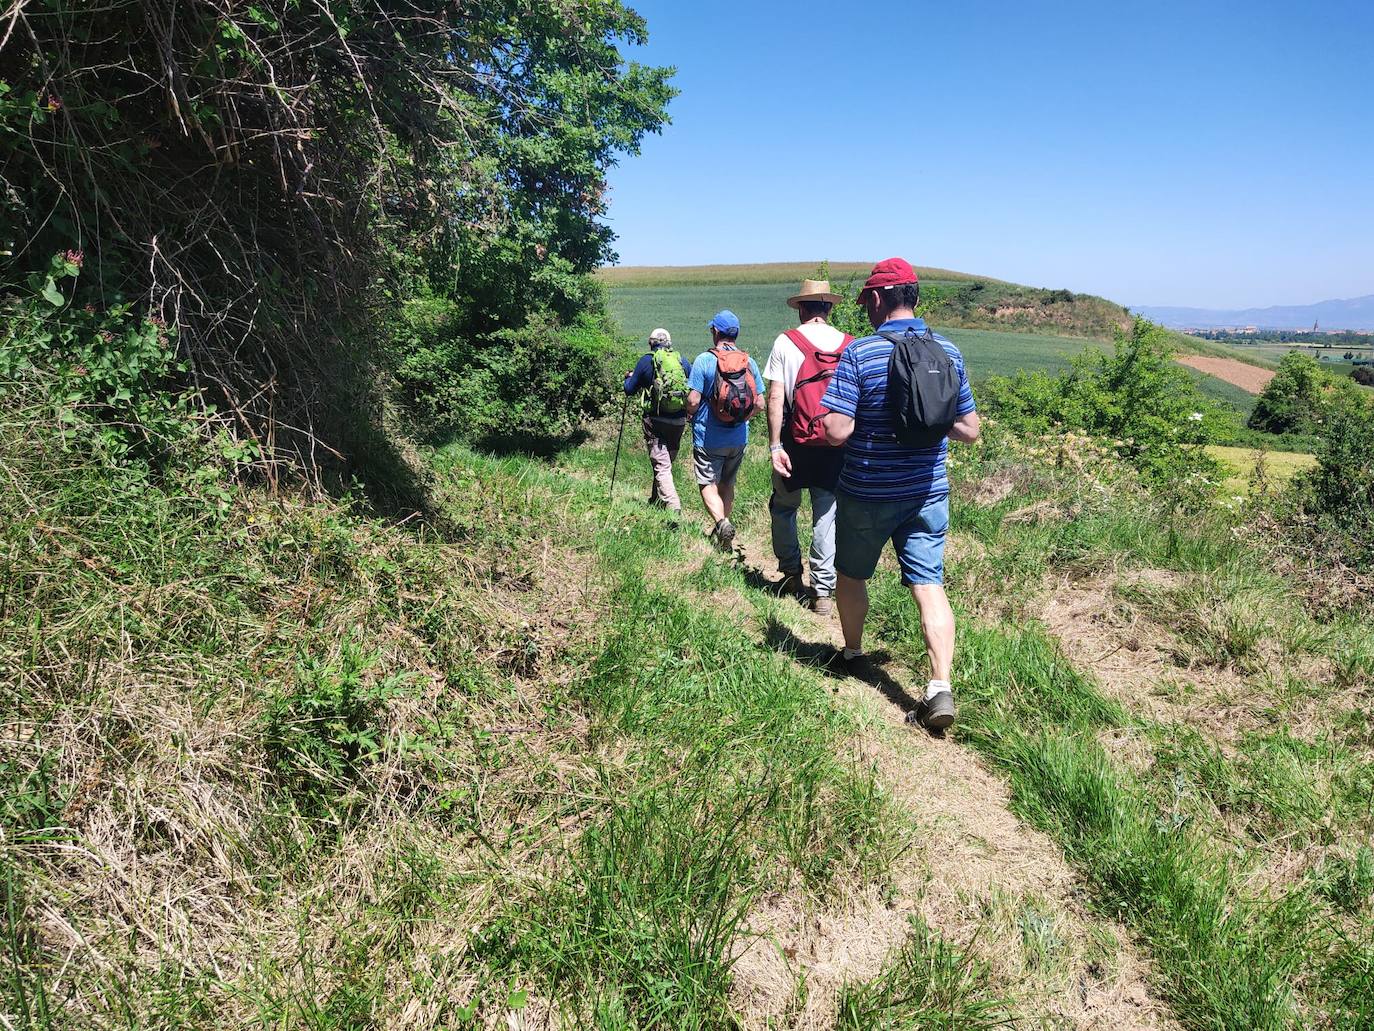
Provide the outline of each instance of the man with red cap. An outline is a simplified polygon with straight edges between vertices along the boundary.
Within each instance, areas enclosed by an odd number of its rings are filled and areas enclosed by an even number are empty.
[[[903,579],[919,608],[930,665],[928,689],[911,717],[930,729],[943,729],[953,722],[955,709],[950,681],[955,635],[954,616],[943,586],[943,548],[949,520],[947,440],[973,442],[979,437],[980,423],[960,352],[949,340],[933,334],[914,312],[919,299],[918,277],[911,265],[899,257],[878,262],[857,298],[877,334],[854,341],[843,353],[821,403],[829,442],[848,449],[837,489],[836,540],[837,600],[844,639],[843,664],[852,670],[863,665],[862,639],[868,607],[867,580],[873,575],[885,543],[893,542]],[[903,357],[909,349],[928,358],[916,373],[934,372],[947,389],[948,420],[933,428],[934,443],[912,445],[900,400],[930,386],[925,382],[907,382],[910,363],[894,362],[894,349]]]

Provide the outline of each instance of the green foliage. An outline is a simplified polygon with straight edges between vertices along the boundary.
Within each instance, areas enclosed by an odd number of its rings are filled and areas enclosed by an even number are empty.
[[[476,442],[531,441],[567,436],[581,422],[602,414],[612,394],[609,360],[616,343],[601,319],[587,313],[570,325],[560,325],[551,313],[539,314],[517,328],[492,331],[479,338],[463,337],[460,323],[462,304],[426,288],[402,305],[401,325],[391,346],[398,394],[416,432],[433,441],[460,439]]]
[[[317,794],[330,795],[348,787],[365,768],[381,754],[385,743],[380,720],[385,703],[401,691],[405,678],[397,673],[379,680],[368,676],[379,657],[365,653],[354,641],[344,641],[337,660],[308,659],[299,666],[295,685],[269,702],[263,716],[263,742],[271,765],[285,784],[304,799]]]
[[[100,309],[90,303],[78,309],[66,299],[75,289],[83,261],[78,252],[56,254],[45,273],[31,276],[27,292],[0,299],[4,327],[0,342],[0,394],[52,426],[59,437],[89,450],[90,457],[125,476],[153,477],[165,486],[183,488],[188,501],[221,510],[231,501],[233,474],[261,456],[256,440],[238,440],[193,391],[180,387],[187,367],[176,356],[171,331],[157,316],[138,317],[128,302]]]
[[[1173,360],[1173,347],[1163,329],[1138,318],[1129,333],[1118,330],[1113,354],[1091,349],[1073,359],[1069,369],[1054,377],[1042,372],[1020,373],[1011,378],[994,378],[983,385],[980,400],[989,413],[1031,433],[1059,429],[1085,433],[1108,441],[1119,456],[1139,469],[1148,480],[1162,486],[1191,488],[1198,498],[1206,495],[1221,471],[1203,449],[1224,420],[1220,409],[1199,391],[1189,374]]]
[[[1364,386],[1374,386],[1374,366],[1366,365],[1353,368],[1350,379],[1357,384]]]
[[[309,4],[240,0],[152,15],[140,0],[49,0],[16,8],[2,39],[6,76],[0,98],[0,293],[45,272],[46,255],[81,243],[92,266],[74,301],[105,306],[110,297],[149,297],[200,385],[213,384],[217,402],[264,441],[312,466],[364,422],[380,420],[375,364],[395,357],[391,302],[427,289],[455,303],[449,319],[454,344],[472,352],[505,348],[500,332],[573,325],[600,310],[600,294],[589,273],[613,256],[605,212],[606,172],[666,120],[670,71],[626,61],[618,48],[646,41],[646,22],[617,0],[574,0],[556,5],[490,0],[456,6],[443,0],[324,0]],[[503,354],[464,361],[489,370],[488,386],[513,385]],[[583,414],[578,402],[550,413],[555,427]]]
[[[191,393],[174,388],[185,366],[177,360],[168,330],[157,318],[137,318],[128,303],[100,310],[90,305],[80,309],[68,304],[66,291],[73,293],[82,262],[80,254],[69,252],[54,256],[46,273],[31,276],[28,293],[0,303],[4,328],[0,343],[0,380],[15,388],[42,378],[58,424],[69,427],[78,423],[99,428],[96,436],[106,460],[118,464],[155,461],[195,436],[199,428]]]
[[[1297,351],[1289,351],[1282,359],[1275,375],[1265,387],[1258,400],[1248,422],[1251,428],[1270,433],[1314,434],[1324,421],[1326,407],[1325,390],[1331,379],[1312,357]]]
[[[1314,532],[1314,543],[1329,546],[1346,561],[1361,568],[1374,568],[1374,404],[1357,394],[1349,394],[1329,404],[1324,435],[1317,453],[1318,467],[1299,483],[1301,504]]]

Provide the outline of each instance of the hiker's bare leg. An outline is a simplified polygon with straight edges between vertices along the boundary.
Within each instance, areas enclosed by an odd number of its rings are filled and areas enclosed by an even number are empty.
[[[845,647],[855,652],[861,648],[865,621],[869,606],[868,593],[865,581],[851,578],[841,573],[837,573],[836,600],[838,605]]]
[[[734,479],[719,485],[719,496],[721,501],[724,517],[728,519],[732,511],[735,497],[735,490],[736,484]]]
[[[950,681],[955,640],[955,619],[944,586],[937,584],[917,584],[910,587],[913,598],[920,609],[923,633],[930,662],[932,680]],[[843,620],[844,608],[841,604],[841,616]]]
[[[718,523],[727,516],[727,510],[724,506],[719,486],[715,484],[706,484],[700,486],[703,503],[711,519],[713,526]]]

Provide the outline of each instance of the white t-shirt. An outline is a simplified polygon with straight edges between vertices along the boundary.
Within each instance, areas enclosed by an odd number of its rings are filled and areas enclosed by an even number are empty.
[[[787,403],[791,405],[795,384],[805,357],[799,347],[784,333],[776,338],[763,372],[764,378],[769,381],[779,381],[783,383]],[[833,352],[839,349],[844,339],[844,333],[826,323],[808,323],[798,327],[806,339],[822,352]]]

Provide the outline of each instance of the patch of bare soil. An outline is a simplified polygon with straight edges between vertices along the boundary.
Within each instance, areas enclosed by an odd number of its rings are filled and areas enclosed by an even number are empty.
[[[1246,688],[1245,678],[1230,667],[1187,668],[1180,666],[1174,634],[1117,593],[1122,576],[1109,571],[1096,578],[1057,581],[1046,591],[1037,613],[1075,667],[1091,675],[1107,695],[1122,703],[1130,711],[1140,712],[1162,723],[1185,722],[1211,733],[1220,743],[1232,742],[1247,730],[1259,729],[1267,720],[1253,705],[1254,692]],[[1181,581],[1180,575],[1162,570],[1140,570],[1126,575],[1138,582],[1166,588],[1176,587]],[[1123,742],[1103,742],[1111,755],[1131,748]]]
[[[1179,363],[1210,375],[1239,387],[1247,392],[1258,395],[1275,375],[1274,371],[1251,365],[1237,360],[1197,355],[1179,355],[1175,358]]]
[[[945,937],[976,952],[989,963],[999,985],[1030,1023],[1045,1026],[1102,1029],[1173,1027],[1171,1019],[1148,987],[1148,967],[1119,927],[1084,908],[1080,881],[1050,838],[1024,825],[1009,811],[1007,786],[969,751],[906,725],[903,716],[924,690],[924,679],[890,661],[872,682],[837,677],[835,693],[857,709],[863,729],[853,744],[855,760],[878,769],[880,780],[918,826],[912,848],[896,870],[890,899],[852,898],[841,910],[822,912],[787,894],[770,899],[751,915],[750,930],[756,937],[736,966],[735,1002],[750,1016],[746,1026],[832,1027],[839,985],[871,977],[881,968],[882,958],[905,938],[907,913],[916,912]],[[798,653],[818,655],[842,642],[837,618],[822,619],[798,607],[784,611],[789,647]],[[753,577],[761,578],[766,556],[749,550],[743,558]],[[803,973],[809,990],[800,1000],[794,986]]]
[[[1184,723],[1205,733],[1227,752],[1243,734],[1272,729],[1277,711],[1295,736],[1313,741],[1334,729],[1334,722],[1365,704],[1357,689],[1289,692],[1284,687],[1292,681],[1314,685],[1329,680],[1329,660],[1307,655],[1285,655],[1275,641],[1260,641],[1252,669],[1190,660],[1191,648],[1180,640],[1175,628],[1124,596],[1119,588],[1142,586],[1175,590],[1185,582],[1181,575],[1163,570],[1146,569],[1119,573],[1110,571],[1083,580],[1062,579],[1048,586],[1035,613],[1060,643],[1074,667],[1091,675],[1104,691],[1129,709],[1162,723]]]

